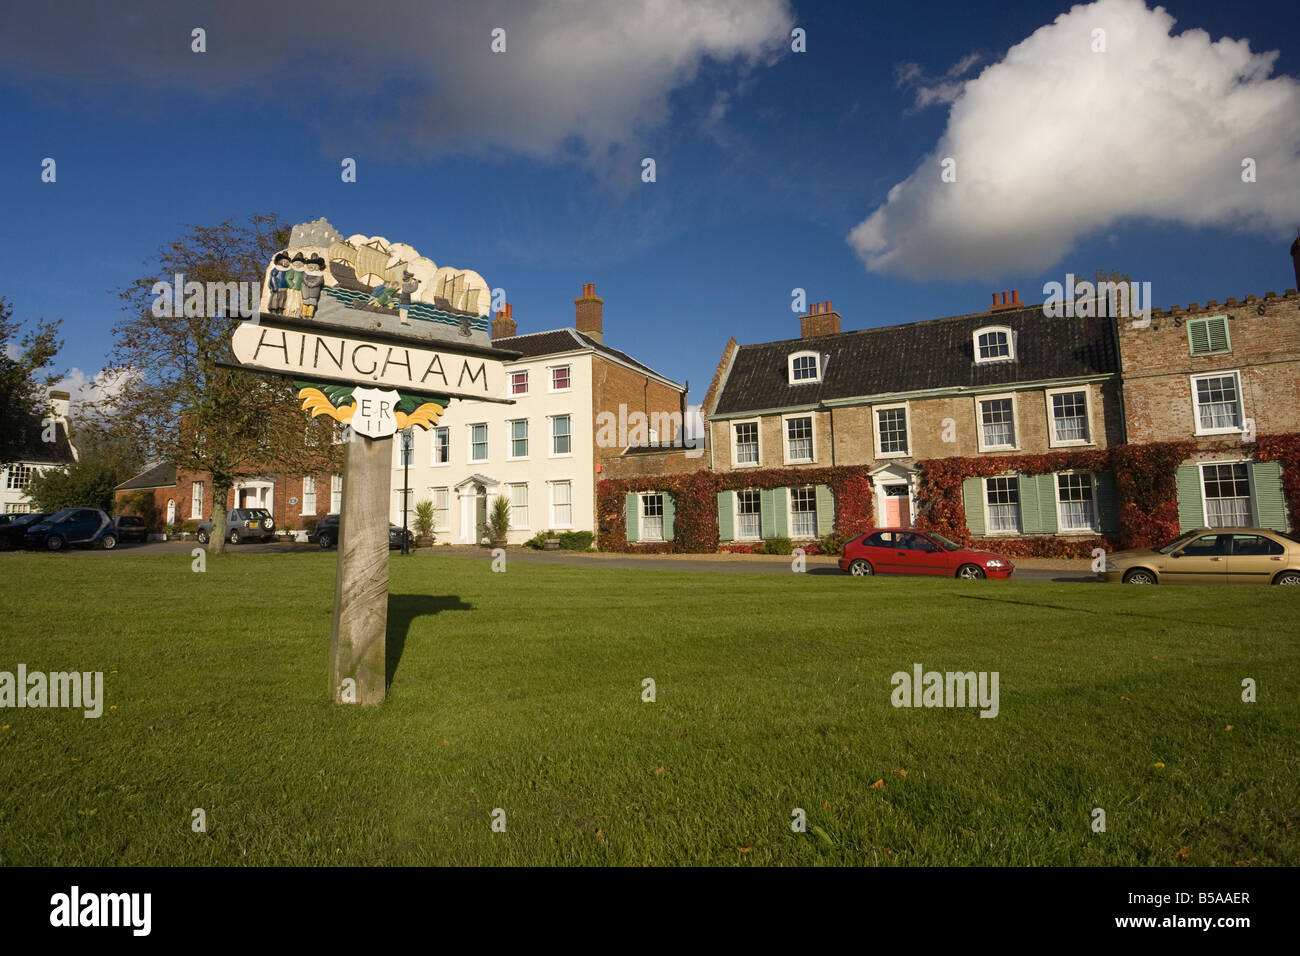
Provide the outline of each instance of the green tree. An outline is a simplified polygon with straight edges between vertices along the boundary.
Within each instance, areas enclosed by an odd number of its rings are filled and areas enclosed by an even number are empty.
[[[51,468],[33,477],[27,489],[27,495],[40,511],[50,513],[69,507],[97,507],[109,512],[113,510],[114,488],[125,479],[109,460],[84,457],[64,468]]]
[[[25,450],[37,444],[41,437],[41,419],[48,415],[47,390],[61,377],[56,374],[40,374],[57,355],[63,344],[57,337],[60,320],[51,321],[38,320],[34,327],[23,334],[21,325],[12,318],[12,306],[0,296],[0,468],[20,459]],[[11,350],[16,351],[16,357],[10,357]]]
[[[152,459],[169,462],[186,471],[209,473],[213,521],[210,549],[224,551],[227,493],[238,479],[274,470],[303,474],[337,469],[342,450],[333,441],[333,422],[325,418],[307,420],[289,380],[255,375],[221,365],[232,360],[230,337],[241,320],[238,315],[185,314],[189,309],[173,308],[174,315],[156,315],[157,285],[181,273],[186,282],[214,283],[247,282],[259,289],[267,262],[289,242],[289,227],[275,216],[253,215],[242,225],[229,220],[213,226],[188,226],[185,235],[162,246],[148,273],[119,290],[127,314],[115,327],[110,373],[123,376],[127,385],[99,404],[99,411],[130,431]]]

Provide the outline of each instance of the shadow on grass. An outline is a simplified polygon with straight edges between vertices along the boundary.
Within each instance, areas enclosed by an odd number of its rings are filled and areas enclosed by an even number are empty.
[[[386,688],[391,686],[402,655],[412,622],[418,617],[434,615],[444,611],[473,610],[473,605],[464,602],[456,595],[437,596],[418,594],[390,594],[388,604],[386,642]]]
[[[1181,615],[1165,615],[1145,613],[1134,611],[1126,607],[1101,609],[1070,606],[1025,600],[967,594],[959,596],[965,599],[1038,608],[1047,608],[1086,614],[1140,618],[1155,621],[1179,624],[1192,624],[1209,627],[1229,628],[1230,625],[1220,622],[1191,620]]]

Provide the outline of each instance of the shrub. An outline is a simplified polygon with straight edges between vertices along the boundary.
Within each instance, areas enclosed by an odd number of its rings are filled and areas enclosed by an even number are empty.
[[[430,543],[434,542],[434,526],[435,510],[433,504],[429,499],[417,503],[414,510],[415,514],[414,529],[418,539],[423,539]]]
[[[564,550],[579,551],[585,551],[590,550],[595,537],[593,532],[587,531],[573,531],[559,534],[559,547]]]
[[[764,540],[763,545],[763,553],[771,555],[784,555],[788,556],[792,553],[793,547],[791,539],[787,537],[772,537]]]
[[[817,546],[818,552],[827,555],[839,555],[842,551],[845,543],[853,537],[853,535],[843,535],[833,532],[819,538]]]
[[[319,519],[315,518],[306,518],[303,522],[304,530],[308,532],[309,534],[314,533],[319,522]]]
[[[195,519],[184,521],[181,526],[181,530],[186,533],[193,533],[197,532],[199,521]]]
[[[543,549],[545,540],[552,535],[550,531],[541,531],[525,542],[525,546],[538,550]]]

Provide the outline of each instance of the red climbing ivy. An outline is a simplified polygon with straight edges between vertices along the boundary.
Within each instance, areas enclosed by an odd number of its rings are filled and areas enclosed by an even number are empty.
[[[1257,455],[1260,461],[1275,461],[1281,463],[1283,475],[1283,489],[1289,521],[1292,529],[1300,529],[1300,432],[1291,434],[1260,436],[1258,440]]]

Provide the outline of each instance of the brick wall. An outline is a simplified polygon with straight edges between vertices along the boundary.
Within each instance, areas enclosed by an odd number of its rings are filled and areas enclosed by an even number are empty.
[[[665,449],[653,451],[644,451],[602,460],[599,480],[608,479],[644,477],[668,474],[683,474],[708,469],[707,451],[692,458],[684,449]]]
[[[629,416],[634,412],[642,412],[648,415],[660,414],[675,415],[678,420],[681,415],[681,392],[664,385],[650,377],[609,361],[596,354],[592,362],[592,379],[593,420],[603,412],[608,412],[618,418],[620,405],[625,405]],[[622,453],[622,447],[597,447],[594,452],[597,461],[615,457]],[[658,434],[659,441],[673,440],[673,434]]]
[[[1245,301],[1230,299],[1221,306],[1217,302],[1153,312],[1149,328],[1133,328],[1130,322],[1120,321],[1119,330],[1129,441],[1134,443],[1194,438],[1195,424],[1190,375],[1205,372],[1239,370],[1245,417],[1254,419],[1258,434],[1300,432],[1300,296],[1290,290],[1286,296],[1247,297]],[[1231,351],[1223,354],[1191,356],[1186,320],[1226,314]],[[1198,439],[1204,444],[1223,441],[1221,437]],[[1265,314],[1257,314],[1261,304]]]

